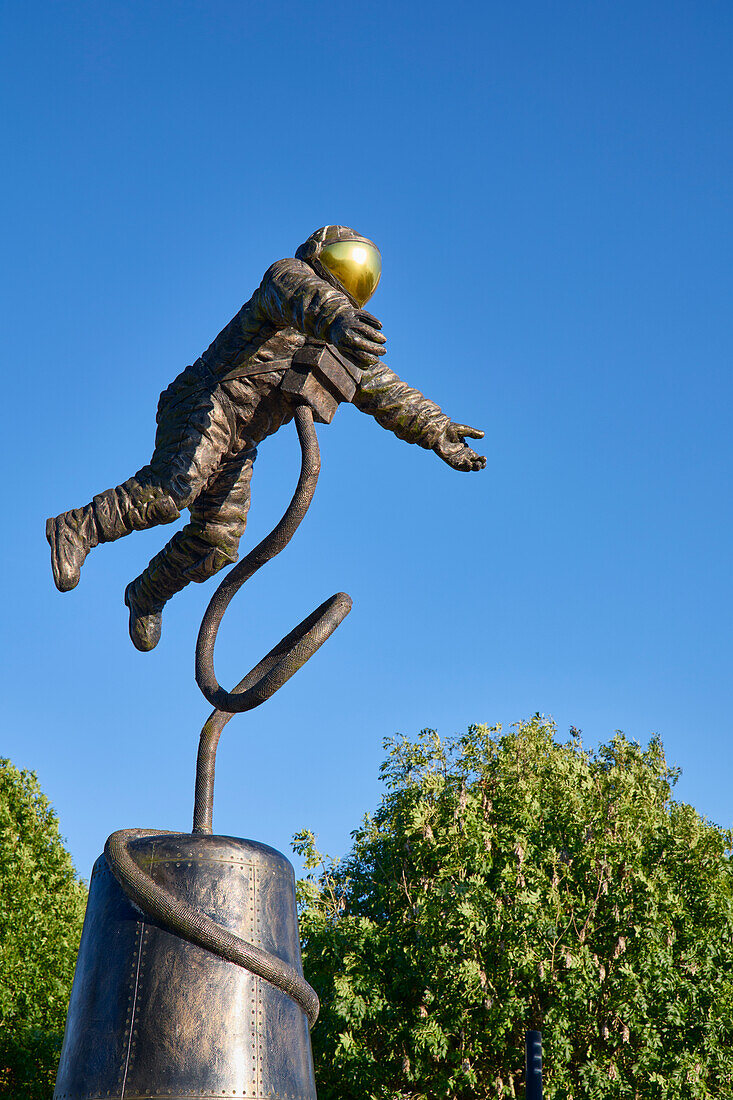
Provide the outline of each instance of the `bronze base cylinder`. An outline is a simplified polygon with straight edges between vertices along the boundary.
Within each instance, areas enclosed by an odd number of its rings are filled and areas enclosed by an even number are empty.
[[[308,1024],[304,1013],[288,995],[240,967],[176,936],[140,912],[128,899],[110,871],[103,855],[94,868],[53,1100],[233,1100],[316,1100]],[[164,835],[138,839],[129,846],[134,860],[158,883],[223,926],[302,971],[292,866],[282,854],[263,844],[224,836]]]

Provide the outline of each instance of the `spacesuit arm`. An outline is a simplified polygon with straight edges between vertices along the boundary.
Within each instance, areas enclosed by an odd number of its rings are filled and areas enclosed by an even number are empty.
[[[353,403],[362,411],[373,416],[382,427],[393,432],[399,438],[427,449],[434,449],[445,433],[451,421],[438,405],[424,396],[420,391],[409,386],[381,361],[365,373],[353,399]]]
[[[261,314],[264,322],[278,328],[294,328],[308,336],[334,344],[363,367],[371,366],[385,351],[380,321],[365,311],[356,308],[345,294],[318,276],[309,265],[297,259],[287,259],[275,262],[268,270],[252,301]]]
[[[332,326],[340,314],[353,313],[355,309],[345,294],[325,282],[305,262],[295,259],[285,259],[276,262],[269,268],[251,302],[260,313],[262,321],[278,329],[292,328],[317,339],[328,340]]]
[[[384,338],[379,330],[381,326],[377,320],[363,310],[356,309],[347,296],[321,278],[305,263],[296,259],[285,259],[276,262],[269,268],[256,292],[220,333],[201,358],[215,374],[219,374],[255,353],[263,343],[279,330],[291,328],[311,337],[335,344],[362,366],[371,366],[384,351]]]
[[[364,374],[352,402],[362,411],[371,414],[381,426],[393,432],[398,438],[434,451],[455,470],[469,471],[484,469],[485,459],[465,444],[465,436],[482,439],[484,432],[451,421],[438,405],[404,382],[382,362],[378,362]]]

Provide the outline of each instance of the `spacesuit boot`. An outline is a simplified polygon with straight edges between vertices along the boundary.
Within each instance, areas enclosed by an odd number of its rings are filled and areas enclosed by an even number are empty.
[[[145,600],[144,592],[140,590],[139,582],[141,577],[127,585],[124,596],[124,601],[130,612],[129,627],[130,638],[137,649],[142,652],[147,652],[155,648],[160,640],[162,628],[162,606],[157,609],[150,609]]]
[[[180,517],[180,511],[170,495],[162,487],[131,479],[121,485],[97,495],[91,503],[82,508],[74,509],[46,521],[46,536],[51,548],[52,570],[56,587],[63,592],[72,590],[79,582],[81,568],[89,552],[100,543],[115,541],[131,532],[174,521]]]
[[[90,504],[83,508],[78,508],[62,514],[55,518],[49,518],[46,523],[46,537],[51,548],[52,570],[56,587],[63,592],[72,590],[79,582],[81,568],[90,550],[99,544],[100,537],[94,512],[94,505]]]
[[[143,653],[154,649],[161,637],[162,611],[167,601],[191,582],[203,582],[237,559],[236,548],[229,552],[214,546],[206,540],[189,524],[176,534],[163,549],[151,560],[144,572],[127,586],[124,599],[130,612],[129,633],[134,646]]]

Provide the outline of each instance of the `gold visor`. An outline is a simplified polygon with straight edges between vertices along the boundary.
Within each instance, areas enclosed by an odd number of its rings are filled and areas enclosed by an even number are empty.
[[[320,253],[318,258],[351,296],[362,307],[373,294],[379,282],[381,274],[381,256],[378,249],[373,244],[362,241],[341,241],[326,245]]]

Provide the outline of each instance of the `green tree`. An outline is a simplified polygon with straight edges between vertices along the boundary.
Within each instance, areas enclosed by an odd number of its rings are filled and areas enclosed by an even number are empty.
[[[86,899],[86,889],[75,873],[71,860],[60,839],[57,819],[34,774],[16,769],[7,759],[0,759],[0,1095],[19,1100],[47,1100],[52,1094]]]
[[[294,839],[310,873],[299,885],[305,972],[323,1000],[322,1018],[312,1032],[321,1100],[523,1097],[523,1040],[527,1028],[544,1032],[546,1100],[692,1098],[733,1096],[733,906],[731,836],[670,796],[679,773],[668,766],[657,737],[644,749],[619,734],[594,753],[583,749],[576,730],[567,744],[557,743],[553,723],[537,717],[505,734],[481,725],[446,743],[428,729],[415,741],[395,739],[381,771],[387,788],[377,812],[354,831],[351,854],[336,862],[320,856],[308,830]]]

